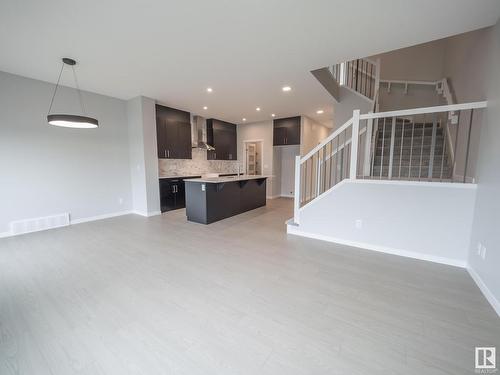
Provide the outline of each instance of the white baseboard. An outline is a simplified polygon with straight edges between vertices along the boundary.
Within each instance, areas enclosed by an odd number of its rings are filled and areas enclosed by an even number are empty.
[[[269,200],[278,198],[281,196],[279,195],[276,195],[272,196],[266,196],[266,199],[270,199]]]
[[[129,210],[124,210],[126,211],[122,211],[111,213],[105,214],[82,218],[78,219],[71,219],[70,217],[70,225],[78,224],[88,222],[94,221],[111,218],[125,215],[134,213],[133,211]],[[21,235],[21,233],[20,234],[13,234],[10,232],[1,232],[0,234],[0,238],[5,237],[13,237],[11,236]],[[46,230],[54,229],[58,229],[56,228],[50,228]],[[23,234],[29,234],[27,233],[22,233]]]
[[[280,196],[280,197],[285,198],[294,198],[294,195],[287,194],[283,194],[281,195]]]
[[[495,297],[491,291],[486,285],[477,272],[469,266],[468,265],[467,270],[468,272],[487,300],[491,305],[499,317],[500,317],[500,301]]]
[[[161,211],[146,212],[136,211],[132,211],[131,213],[146,217],[149,217],[161,215]]]
[[[455,259],[429,255],[416,252],[393,248],[377,245],[341,239],[324,235],[311,233],[300,230],[298,226],[287,224],[287,233],[305,237],[354,247],[369,250],[395,255],[421,260],[429,261],[437,263],[459,267],[466,268],[468,262]]]
[[[9,232],[0,232],[0,238],[10,237],[11,235],[11,233]]]
[[[126,211],[122,211],[111,213],[105,214],[82,218],[78,219],[71,219],[70,221],[70,225],[83,223],[87,222],[94,221],[111,218],[119,216],[121,216],[134,213],[133,211],[129,210],[124,210]]]

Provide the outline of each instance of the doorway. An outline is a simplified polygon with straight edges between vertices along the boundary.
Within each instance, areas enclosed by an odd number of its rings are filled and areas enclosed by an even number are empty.
[[[245,153],[244,160],[244,169],[246,175],[262,175],[263,157],[262,153],[263,149],[263,140],[247,140],[243,142],[244,146]]]

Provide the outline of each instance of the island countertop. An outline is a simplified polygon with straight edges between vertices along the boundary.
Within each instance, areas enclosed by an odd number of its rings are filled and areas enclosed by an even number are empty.
[[[259,179],[268,178],[272,176],[266,175],[241,175],[239,176],[227,176],[204,178],[199,178],[185,179],[184,182],[189,182],[210,183],[223,183],[241,181]]]

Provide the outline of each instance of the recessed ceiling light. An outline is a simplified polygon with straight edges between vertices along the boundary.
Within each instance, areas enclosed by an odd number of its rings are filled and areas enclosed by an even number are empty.
[[[316,113],[319,114],[323,114],[324,112],[324,111],[320,109],[321,110],[317,110]]]
[[[213,89],[209,87],[205,90],[209,93],[213,92]]]
[[[204,106],[203,109],[206,110],[209,108],[206,106]]]
[[[272,115],[271,113],[271,117],[275,117],[275,116],[274,112]]]
[[[287,92],[291,91],[291,87],[289,86],[284,86],[283,88],[282,86],[282,91]]]
[[[242,118],[242,121],[246,121],[246,118]]]
[[[258,107],[257,106],[256,111],[260,111],[261,109],[262,108]]]

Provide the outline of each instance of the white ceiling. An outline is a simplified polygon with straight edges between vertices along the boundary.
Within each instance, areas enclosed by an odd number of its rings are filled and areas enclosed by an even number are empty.
[[[331,116],[331,98],[308,71],[352,58],[371,55],[495,24],[500,14],[500,0],[252,0],[142,0],[85,0],[81,1],[59,0],[0,0],[0,70],[51,82],[57,79],[60,57],[69,56],[78,60],[78,78],[83,89],[124,99],[144,95],[181,109],[238,123],[244,117],[250,122],[268,119],[273,112],[279,117],[304,113],[323,122]],[[280,90],[283,85],[292,85],[292,92],[285,94]],[[315,112],[321,107],[326,113],[319,117]],[[213,94],[206,93],[207,87],[213,87]],[[206,104],[208,111],[202,109]]]

